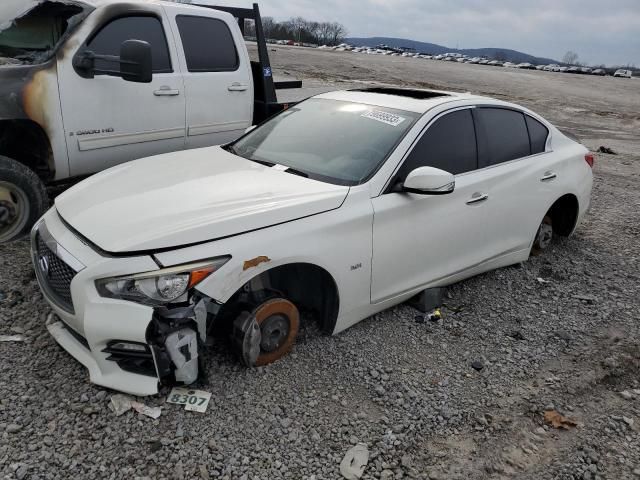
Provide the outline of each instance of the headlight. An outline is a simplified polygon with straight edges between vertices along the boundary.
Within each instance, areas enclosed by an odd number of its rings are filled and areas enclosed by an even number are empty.
[[[229,261],[231,257],[227,256],[196,263],[168,268],[150,272],[133,275],[108,278],[96,280],[96,287],[98,292],[102,297],[126,300],[149,305],[160,305],[170,303],[180,299],[192,288],[198,284]]]

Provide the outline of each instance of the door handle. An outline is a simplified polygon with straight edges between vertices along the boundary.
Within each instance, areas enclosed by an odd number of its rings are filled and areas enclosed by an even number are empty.
[[[167,86],[163,86],[159,88],[161,89],[156,90],[153,92],[155,96],[178,96],[180,93],[180,91],[176,89],[172,89],[171,87]]]
[[[239,82],[234,82],[234,83],[229,86],[228,85],[228,90],[231,91],[244,91],[248,90],[249,86],[245,84],[237,83]]]
[[[489,197],[488,194],[474,193],[471,199],[466,202],[467,205],[471,205],[486,201]]]
[[[542,182],[549,181],[554,179],[557,178],[557,174],[555,172],[549,171],[547,172],[545,172],[544,176],[539,180]]]

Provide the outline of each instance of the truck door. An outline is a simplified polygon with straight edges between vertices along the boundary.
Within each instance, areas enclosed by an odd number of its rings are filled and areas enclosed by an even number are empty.
[[[71,175],[82,175],[96,172],[117,164],[138,158],[184,149],[185,143],[185,102],[184,87],[174,42],[162,6],[146,4],[144,10],[138,8],[130,13],[105,9],[102,15],[91,16],[74,36],[79,46],[67,49],[70,53],[58,58],[60,93]],[[73,57],[88,50],[98,54],[119,56],[121,44],[130,39],[142,40],[151,44],[153,59],[153,79],[151,83],[133,83],[111,75],[97,75],[93,78],[83,78],[73,65]],[[96,59],[96,69],[119,70],[119,64]]]
[[[240,136],[252,124],[254,95],[250,61],[241,32],[235,19],[228,13],[210,9],[197,9],[187,6],[173,5],[166,8],[174,31],[185,85],[186,101],[187,148],[201,147],[226,143]]]

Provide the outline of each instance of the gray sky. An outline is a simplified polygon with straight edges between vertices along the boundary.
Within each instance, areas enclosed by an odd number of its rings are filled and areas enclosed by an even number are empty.
[[[302,16],[310,20],[324,21],[328,20],[341,22],[348,28],[350,36],[358,37],[381,36],[406,38],[454,47],[467,48],[496,47],[518,50],[535,55],[561,60],[567,49],[579,53],[580,60],[592,64],[614,65],[632,63],[640,67],[640,0],[395,0],[265,0],[260,2],[262,14],[281,20],[294,16]]]

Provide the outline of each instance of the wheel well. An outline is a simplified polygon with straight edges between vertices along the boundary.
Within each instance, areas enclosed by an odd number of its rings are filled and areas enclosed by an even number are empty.
[[[31,169],[44,181],[52,179],[55,172],[52,162],[53,156],[51,146],[47,135],[40,125],[30,120],[4,120],[0,122],[0,154],[13,159],[23,164]]]
[[[567,237],[572,233],[576,225],[579,211],[579,205],[577,197],[572,194],[566,194],[558,199],[551,207],[548,212],[547,215],[551,216],[554,233],[558,235]]]
[[[275,267],[258,275],[245,284],[241,289],[232,296],[223,309],[229,311],[234,311],[234,304],[250,292],[257,292],[261,289],[280,293],[296,305],[298,309],[310,313],[317,322],[320,329],[325,333],[330,334],[334,331],[339,309],[339,295],[336,283],[333,278],[326,270],[313,264],[301,263],[296,263]]]

